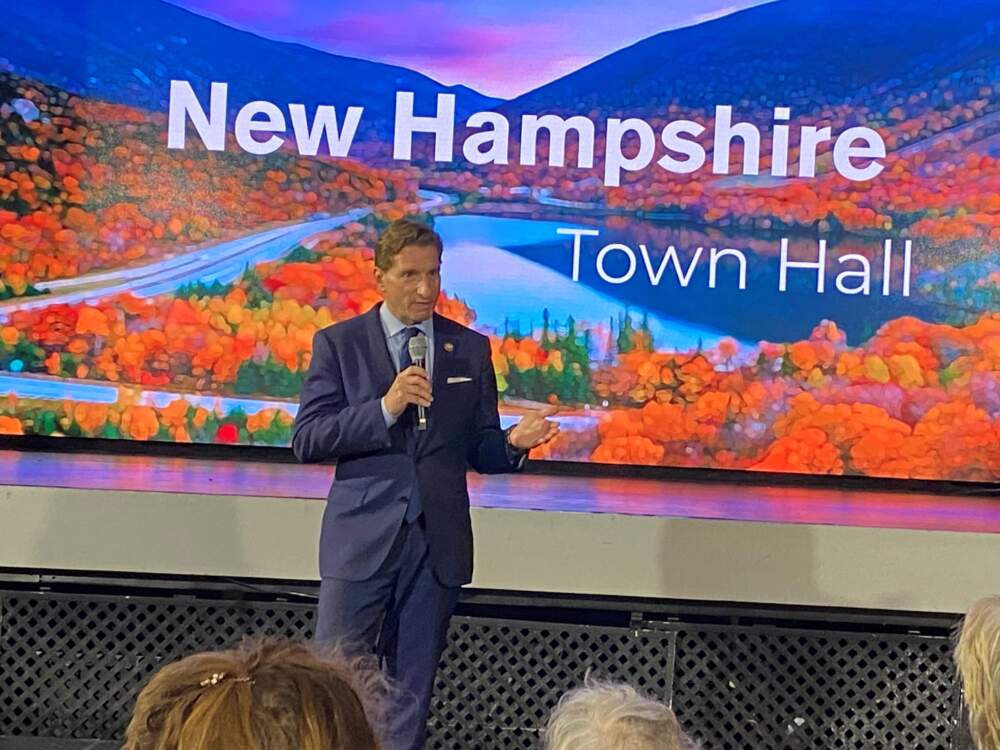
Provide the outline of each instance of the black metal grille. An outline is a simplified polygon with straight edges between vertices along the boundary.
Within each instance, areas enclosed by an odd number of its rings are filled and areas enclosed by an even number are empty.
[[[0,734],[70,738],[119,739],[128,720],[135,695],[157,668],[186,654],[235,645],[246,634],[306,637],[312,633],[314,609],[306,605],[234,604],[96,597],[74,598],[63,596],[29,597],[0,597]]]
[[[738,623],[707,627],[684,623],[644,623],[632,628],[461,616],[454,618],[437,682],[427,747],[437,750],[483,750],[539,747],[538,736],[552,706],[564,691],[579,684],[588,670],[601,677],[624,680],[673,704],[683,726],[709,749],[949,748],[959,710],[947,638],[753,626]],[[187,653],[230,646],[246,635],[312,636],[315,610],[310,605],[275,602],[0,592],[0,736],[119,739],[136,693],[158,667]]]
[[[562,693],[580,684],[588,671],[598,677],[623,680],[668,701],[672,683],[674,634],[662,631],[570,625],[529,621],[510,621],[456,616],[452,621],[448,645],[438,673],[428,744],[431,748],[443,750],[478,748],[485,750],[538,747],[538,738],[550,711]]]
[[[837,748],[950,748],[959,709],[948,639],[914,635],[886,636],[830,632],[718,628],[679,631],[673,705],[683,726],[710,748],[812,748],[830,750]]]

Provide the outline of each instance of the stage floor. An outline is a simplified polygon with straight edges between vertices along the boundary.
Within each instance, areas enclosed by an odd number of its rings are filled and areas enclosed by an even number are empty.
[[[739,483],[739,474],[730,482],[665,481],[528,474],[485,476],[469,475],[475,545],[474,589],[699,602],[739,602],[920,612],[961,612],[978,597],[994,592],[1000,563],[1000,497]],[[312,582],[318,578],[317,547],[332,465],[1,450],[0,465],[0,575],[36,576],[66,571]]]
[[[469,473],[470,496],[474,507],[758,522],[987,533],[1000,533],[1000,495],[964,495],[791,486],[767,486],[718,481],[704,482],[520,474],[485,476]],[[0,485],[54,487],[88,490],[162,492],[166,493],[325,500],[334,469],[327,465],[94,454],[70,454],[0,450]]]

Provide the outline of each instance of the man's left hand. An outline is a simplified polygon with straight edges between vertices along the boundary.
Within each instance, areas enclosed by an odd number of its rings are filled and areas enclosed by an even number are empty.
[[[513,447],[526,451],[536,447],[552,439],[559,431],[559,423],[547,418],[554,416],[558,410],[556,406],[549,407],[528,413],[511,429],[508,435],[508,440]]]

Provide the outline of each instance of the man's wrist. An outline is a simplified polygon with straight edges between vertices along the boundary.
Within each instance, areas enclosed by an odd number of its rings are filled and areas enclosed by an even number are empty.
[[[385,397],[381,398],[380,403],[384,421],[387,427],[391,427],[394,425],[398,418],[390,412],[387,406]]]
[[[519,456],[527,453],[529,449],[519,447],[513,444],[511,440],[511,434],[514,428],[513,426],[508,428],[504,432],[505,444],[508,451]]]

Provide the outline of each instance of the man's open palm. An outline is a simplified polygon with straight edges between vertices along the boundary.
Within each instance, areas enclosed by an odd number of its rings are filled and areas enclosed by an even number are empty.
[[[554,416],[558,410],[554,405],[528,413],[513,427],[509,435],[510,445],[522,450],[528,450],[538,446],[552,439],[559,431],[559,423],[547,418]]]

